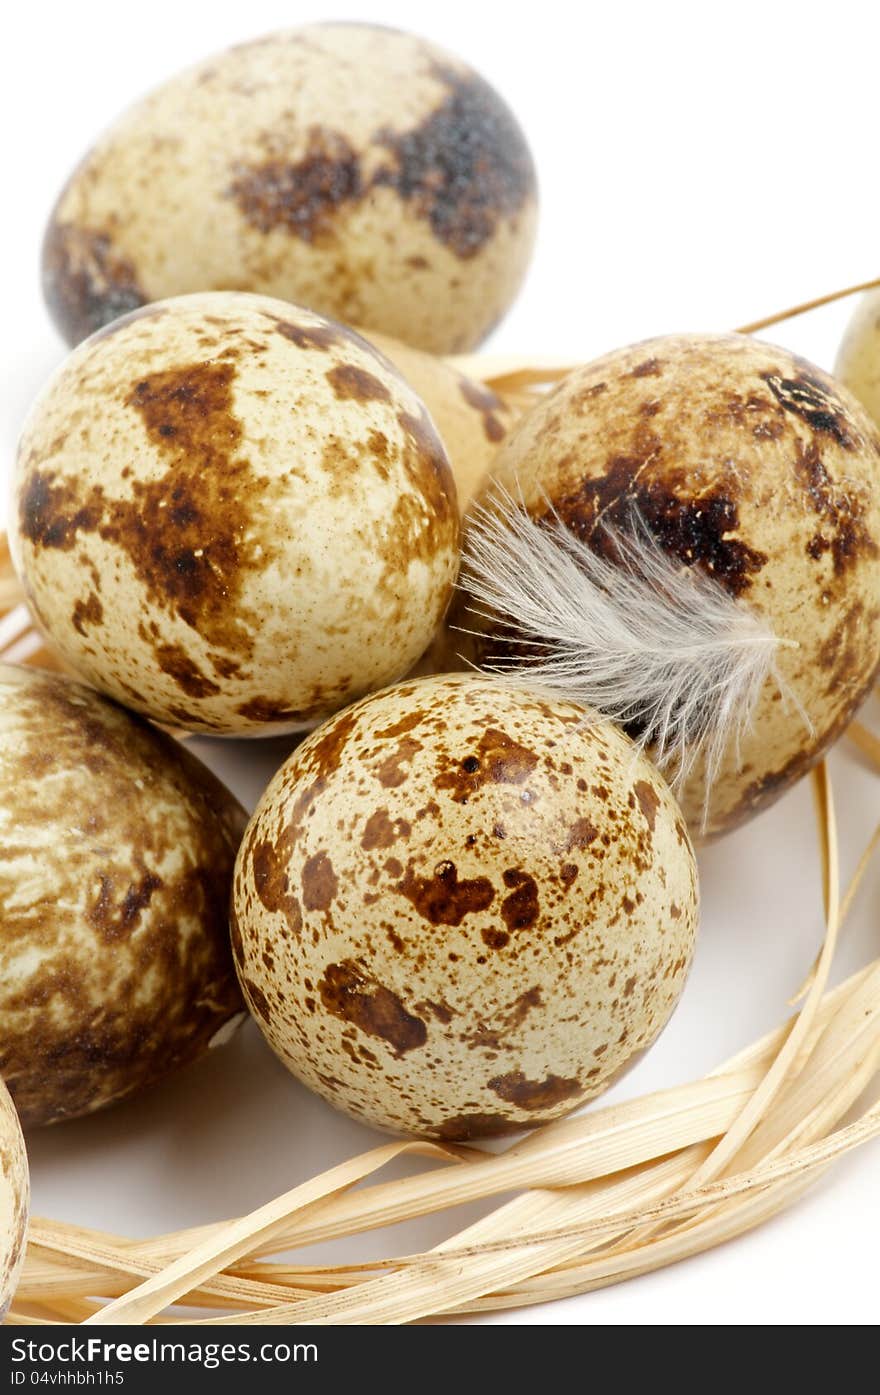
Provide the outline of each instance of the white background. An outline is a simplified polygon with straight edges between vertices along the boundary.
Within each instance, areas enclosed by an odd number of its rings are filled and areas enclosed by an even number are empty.
[[[64,354],[38,296],[38,250],[45,218],[63,179],[100,129],[145,88],[228,43],[308,19],[362,17],[420,31],[461,52],[507,95],[530,136],[541,180],[543,218],[527,290],[492,341],[492,349],[584,357],[657,332],[728,328],[825,290],[880,274],[877,216],[877,60],[880,25],[875,7],[860,3],[625,4],[371,3],[292,5],[261,0],[133,4],[17,4],[2,46],[3,175],[0,476],[6,473],[28,400]],[[288,1078],[251,1025],[231,1047],[136,1101],[94,1118],[34,1135],[30,1141],[35,1212],[141,1235],[239,1213],[370,1144],[370,1132],[336,1114]],[[705,920],[695,966],[683,1004],[658,1046],[609,1098],[622,1098],[697,1076],[778,1021],[820,938],[819,883],[808,788],[801,786],[754,824],[701,855]],[[522,1323],[857,1323],[877,1320],[878,1152],[870,1147],[840,1165],[794,1211],[719,1251],[613,1289],[492,1320]],[[877,784],[847,751],[834,756],[846,868],[851,868],[878,812]],[[217,745],[202,741],[199,748],[250,802],[284,754],[284,744]],[[423,1248],[442,1239],[451,1221],[440,1217],[310,1253],[359,1259]],[[850,308],[835,307],[775,331],[780,340],[830,368]],[[841,973],[879,952],[880,872],[875,866],[862,893],[842,951]],[[462,1225],[479,1213],[471,1207],[452,1219]],[[880,703],[867,716],[880,727]]]

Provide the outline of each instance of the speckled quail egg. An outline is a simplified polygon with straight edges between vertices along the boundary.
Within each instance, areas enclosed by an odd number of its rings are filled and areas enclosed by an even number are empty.
[[[114,323],[74,351],[34,407],[20,442],[10,533],[13,555],[35,615],[63,657],[91,684],[158,721],[194,730],[231,734],[267,734],[308,727],[349,701],[402,676],[423,652],[445,610],[458,567],[458,508],[446,454],[423,404],[387,361],[352,331],[285,302],[237,293],[208,293],[155,304]]]
[[[775,674],[768,676],[742,743],[730,742],[710,788],[706,789],[705,762],[698,763],[679,793],[688,822],[710,835],[727,831],[767,806],[810,768],[844,729],[875,679],[880,650],[880,434],[859,403],[826,373],[785,350],[745,336],[682,335],[656,339],[612,353],[574,372],[521,420],[498,452],[492,472],[537,520],[557,518],[580,539],[600,549],[605,524],[625,529],[638,517],[673,562],[713,577],[729,596],[761,618],[779,641]],[[481,659],[491,658],[497,631],[487,622],[477,622],[486,632],[476,648]]]
[[[4,1318],[11,1304],[24,1256],[29,1206],[29,1177],[26,1151],[18,1117],[8,1091],[0,1079],[0,1321]]]
[[[531,255],[536,221],[536,184],[531,155],[517,122],[501,96],[465,63],[422,39],[380,26],[350,23],[312,25],[237,46],[174,78],[125,113],[80,164],[57,201],[43,244],[43,281],[48,306],[62,333],[73,344],[122,313],[151,300],[199,290],[243,289],[284,297],[351,323],[360,323],[436,352],[457,352],[476,345],[501,318],[519,288]]]
[[[656,1038],[677,1003],[692,956],[698,901],[695,861],[685,825],[661,776],[618,730],[576,708],[467,674],[410,681],[376,694],[337,715],[306,739],[271,782],[250,823],[236,862],[232,943],[245,996],[269,1044],[298,1078],[355,1117],[385,1129],[436,1138],[459,1139],[510,1132],[561,1116],[602,1090]]]
[[[449,362],[406,345],[387,336],[364,330],[365,337],[391,361],[425,404],[444,444],[455,481],[460,511],[464,513],[472,498],[485,479],[500,444],[509,432],[518,414],[490,387],[460,372]]]
[[[168,736],[77,682],[37,670],[0,666],[0,1069],[26,1127],[82,1115],[124,1098],[189,1061],[230,1035],[243,1010],[229,948],[228,903],[234,858],[246,816],[232,796],[194,757]]]
[[[835,366],[835,375],[861,402],[875,422],[880,426],[880,289],[862,297],[849,324],[839,350]]]

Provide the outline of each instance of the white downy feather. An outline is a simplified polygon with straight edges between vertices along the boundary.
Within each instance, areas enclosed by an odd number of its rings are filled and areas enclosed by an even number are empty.
[[[625,531],[600,524],[615,561],[609,561],[571,533],[557,517],[539,523],[506,491],[498,488],[489,506],[472,510],[460,584],[474,603],[473,612],[504,624],[504,641],[522,644],[522,653],[481,667],[555,692],[622,725],[636,725],[639,745],[650,745],[652,758],[678,786],[703,756],[706,798],[730,742],[737,749],[751,722],[759,694],[769,678],[790,701],[775,664],[780,641],[755,613],[735,600],[711,576],[671,559],[660,547],[635,509]]]

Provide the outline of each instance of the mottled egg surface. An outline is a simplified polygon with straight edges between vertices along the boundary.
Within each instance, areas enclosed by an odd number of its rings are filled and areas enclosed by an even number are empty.
[[[91,684],[158,721],[208,733],[263,734],[311,726],[349,700],[402,676],[423,652],[445,610],[458,567],[458,512],[448,460],[426,408],[388,361],[352,332],[307,311],[264,297],[216,292],[158,303],[117,322],[75,350],[37,402],[24,430],[18,456],[10,530],[13,555],[34,612],[62,656]]]
[[[691,959],[697,918],[696,868],[687,831],[664,781],[619,731],[575,708],[468,675],[409,681],[360,702],[312,733],[275,776],[255,812],[236,862],[233,945],[244,994],[269,1044],[299,1079],[360,1120],[397,1132],[451,1140],[504,1133],[559,1117],[595,1095],[657,1037],[680,995]]]
[[[539,519],[557,516],[582,540],[596,539],[600,521],[626,529],[636,511],[671,559],[709,574],[736,600],[752,608],[786,644],[777,651],[778,681],[768,678],[739,753],[731,742],[708,795],[708,818],[703,826],[707,792],[701,768],[690,775],[680,795],[687,820],[710,835],[729,830],[767,806],[810,768],[844,729],[873,682],[880,657],[880,434],[859,403],[826,373],[787,351],[745,336],[685,335],[657,339],[615,352],[577,370],[523,418],[500,449],[492,472]],[[492,656],[492,626],[488,625],[477,656]]]
[[[11,1304],[25,1252],[29,1204],[29,1173],[24,1141],[16,1111],[5,1085],[0,1080],[0,1321],[4,1318]]]
[[[499,446],[511,429],[517,417],[515,410],[489,386],[460,372],[449,362],[372,331],[363,331],[368,340],[392,362],[425,404],[444,444],[455,481],[460,511],[464,512],[489,471]]]
[[[231,1020],[243,1010],[229,949],[228,904],[234,858],[246,815],[214,776],[172,739],[76,682],[39,671],[0,666],[0,1069],[25,1125],[48,1123],[88,1113],[123,1098],[192,1060],[231,1031]]]
[[[835,375],[861,402],[875,422],[880,426],[880,289],[862,297],[848,326],[836,360]]]
[[[467,64],[420,38],[371,24],[317,24],[234,47],[172,80],[126,112],[85,158],[59,197],[42,248],[45,298],[62,333],[73,344],[120,314],[150,301],[192,291],[222,289],[258,291],[296,301],[351,323],[361,323],[435,352],[457,352],[476,345],[501,318],[519,288],[532,251],[536,217],[536,184],[532,159],[522,131],[502,98]]]

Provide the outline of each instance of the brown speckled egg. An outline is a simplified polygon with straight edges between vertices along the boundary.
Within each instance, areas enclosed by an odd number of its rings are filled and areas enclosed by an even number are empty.
[[[875,422],[880,426],[880,289],[862,297],[849,324],[839,350],[835,366],[835,375],[861,402]]]
[[[636,512],[671,559],[710,574],[730,596],[762,617],[781,641],[776,664],[788,698],[769,677],[739,751],[731,741],[708,796],[707,835],[730,830],[771,803],[810,768],[844,729],[871,686],[880,656],[880,434],[857,401],[827,374],[785,350],[744,336],[681,335],[648,341],[610,354],[570,374],[556,390],[524,417],[500,449],[492,471],[540,520],[554,512],[582,541],[595,540],[598,521],[626,528]],[[679,796],[689,823],[701,827],[707,793],[701,768],[696,767]],[[489,625],[478,655],[493,655],[492,629]]]
[[[94,686],[161,722],[210,733],[267,734],[311,726],[346,702],[402,676],[424,651],[447,605],[458,566],[458,508],[446,454],[423,404],[390,364],[352,331],[285,303],[237,293],[212,293],[156,304],[115,323],[75,350],[34,407],[20,443],[10,534],[13,555],[36,616],[63,657]]]
[[[584,711],[470,675],[406,681],[339,713],[304,742],[276,775],[254,813],[236,863],[232,943],[245,996],[269,1044],[298,1078],[358,1119],[394,1131],[452,1140],[505,1133],[560,1117],[601,1091],[657,1037],[677,1002],[690,964],[697,918],[696,867],[687,831],[663,779],[615,727],[586,719]]]
[[[517,417],[516,411],[490,387],[458,371],[447,361],[366,329],[364,336],[391,361],[425,404],[444,444],[455,481],[460,511],[464,513],[468,505],[487,475],[499,446],[511,429]]]
[[[230,289],[262,292],[292,300],[351,323],[360,323],[436,352],[458,352],[476,345],[504,314],[522,282],[533,245],[537,206],[534,168],[526,141],[508,106],[482,78],[460,60],[419,38],[369,24],[318,24],[240,45],[173,79],[129,110],[88,154],[59,196],[42,249],[44,290],[53,318],[72,344],[117,316],[149,301],[192,291]]]
[[[12,1300],[25,1253],[29,1203],[29,1177],[26,1151],[17,1113],[5,1085],[0,1080],[0,1322],[6,1316]]]
[[[122,1099],[190,1061],[231,1034],[242,1007],[229,950],[228,902],[234,857],[246,816],[231,795],[195,758],[172,739],[76,682],[36,671],[0,665],[0,1069],[25,1125],[48,1123],[88,1113]]]

